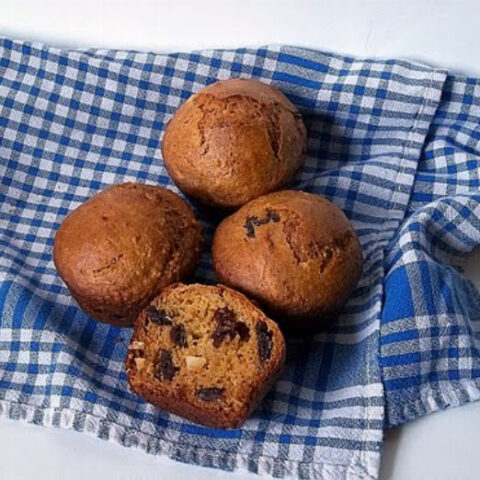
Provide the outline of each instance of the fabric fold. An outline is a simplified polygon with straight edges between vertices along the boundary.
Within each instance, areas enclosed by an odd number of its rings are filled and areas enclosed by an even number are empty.
[[[407,211],[407,218],[388,252],[386,266],[385,305],[382,314],[380,358],[386,394],[386,426],[394,426],[434,411],[480,399],[480,345],[479,341],[480,297],[476,288],[462,273],[466,257],[480,242],[479,204],[480,168],[480,83],[477,79],[449,76],[444,87],[440,104],[432,122],[419,163],[416,179]]]

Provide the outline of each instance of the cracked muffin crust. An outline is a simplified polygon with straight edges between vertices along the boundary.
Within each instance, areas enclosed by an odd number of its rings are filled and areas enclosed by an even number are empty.
[[[339,208],[320,196],[304,192],[288,190],[263,196],[249,203],[223,221],[215,232],[212,251],[214,268],[218,277],[222,283],[238,289],[260,302],[273,316],[293,330],[316,330],[322,326],[322,320],[338,313],[351,294],[361,275],[363,262],[360,244],[351,223]]]
[[[306,130],[300,114],[294,105],[275,87],[253,80],[231,79],[212,84],[189,98],[178,110],[167,126],[162,145],[164,161],[171,177],[181,190],[205,203],[222,207],[238,207],[259,196],[283,187],[291,180],[302,163],[306,148]]]
[[[132,391],[157,407],[204,425],[220,428],[234,428],[240,426],[259,403],[278,376],[284,363],[285,351],[285,342],[277,325],[269,319],[243,295],[223,286],[187,285],[178,284],[167,287],[138,317],[126,357],[127,378]]]
[[[95,195],[68,215],[56,233],[53,254],[54,262],[59,274],[82,309],[95,319],[120,326],[132,326],[138,314],[165,286],[183,279],[192,273],[201,252],[202,240],[201,227],[189,206],[176,194],[161,187],[132,183],[125,183],[110,187]]]

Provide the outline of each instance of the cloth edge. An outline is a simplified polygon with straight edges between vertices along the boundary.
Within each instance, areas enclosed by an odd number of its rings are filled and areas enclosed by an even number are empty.
[[[124,447],[134,448],[152,455],[164,455],[173,461],[205,467],[225,470],[228,463],[227,471],[234,472],[254,473],[260,475],[274,475],[276,464],[281,464],[286,471],[286,478],[303,478],[307,475],[311,478],[327,479],[340,478],[347,480],[376,480],[376,476],[371,475],[359,465],[326,463],[322,462],[313,463],[279,460],[273,457],[262,457],[255,461],[256,468],[252,468],[248,455],[239,453],[215,452],[197,447],[188,446],[161,440],[152,435],[119,425],[91,414],[68,409],[45,408],[6,400],[0,400],[0,417],[49,428],[60,428],[81,433],[86,433],[96,438],[118,444]],[[101,433],[103,424],[107,424],[109,428],[107,435]],[[78,423],[83,423],[82,427],[78,429]]]
[[[464,380],[442,382],[442,390],[436,385],[428,385],[421,394],[421,398],[409,403],[403,404],[401,408],[394,408],[390,411],[391,415],[388,418],[388,428],[393,428],[416,419],[420,416],[424,416],[428,414],[451,408],[455,408],[470,403],[480,400],[480,379],[474,379],[466,381]]]

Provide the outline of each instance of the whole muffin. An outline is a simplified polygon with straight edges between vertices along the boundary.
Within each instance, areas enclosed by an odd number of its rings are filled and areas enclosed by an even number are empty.
[[[278,192],[263,196],[249,203],[223,221],[216,230],[213,242],[213,260],[216,273],[221,282],[238,289],[257,300],[274,316],[293,330],[315,330],[322,327],[322,321],[338,313],[351,294],[361,275],[363,262],[361,248],[352,224],[338,207],[318,195],[292,190]]]
[[[253,80],[231,79],[212,84],[190,97],[178,110],[167,126],[162,145],[163,157],[170,175],[181,190],[205,203],[222,207],[238,207],[259,196],[281,188],[291,180],[302,163],[306,148],[306,130],[300,114],[293,104],[276,88]]]
[[[161,187],[130,183],[126,183],[110,187],[97,194],[69,214],[56,233],[53,254],[54,262],[59,274],[82,309],[95,319],[119,326],[131,326],[141,310],[169,284],[184,279],[193,272],[201,251],[202,241],[201,227],[189,206],[174,193]]]

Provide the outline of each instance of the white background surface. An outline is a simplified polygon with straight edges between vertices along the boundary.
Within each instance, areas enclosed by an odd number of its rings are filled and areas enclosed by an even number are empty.
[[[91,46],[128,48],[164,51],[219,47],[252,46],[275,43],[287,43],[361,56],[399,57],[447,67],[453,72],[480,76],[480,1],[401,0],[395,1],[349,0],[314,1],[304,0],[229,0],[127,0],[0,0],[0,35],[21,39],[40,40],[59,46]],[[46,429],[6,420],[0,420],[0,480],[7,480],[86,480],[160,480],[253,479],[258,477],[246,474],[233,474],[179,464],[162,457],[155,457],[74,432]],[[473,404],[426,417],[387,433],[380,480],[478,480],[480,476],[480,457],[477,453],[480,435],[480,404]],[[470,262],[470,274],[480,288],[480,256]]]

